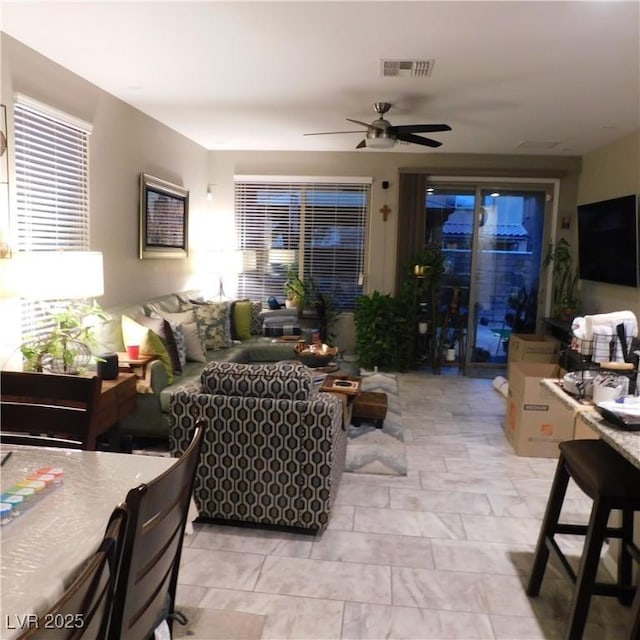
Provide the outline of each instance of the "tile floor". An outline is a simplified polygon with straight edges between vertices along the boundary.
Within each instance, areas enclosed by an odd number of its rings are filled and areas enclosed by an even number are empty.
[[[191,638],[296,639],[535,639],[562,638],[571,590],[559,574],[549,567],[539,598],[529,599],[524,590],[556,460],[516,457],[502,432],[506,400],[492,387],[491,380],[413,372],[399,375],[409,473],[404,477],[344,474],[329,528],[319,536],[197,524],[195,534],[186,538],[179,581],[178,604],[199,608],[202,615],[194,623]],[[629,612],[612,598],[596,597],[592,602],[585,639],[616,640],[623,638]],[[565,504],[566,517],[583,522],[591,504],[574,485]]]

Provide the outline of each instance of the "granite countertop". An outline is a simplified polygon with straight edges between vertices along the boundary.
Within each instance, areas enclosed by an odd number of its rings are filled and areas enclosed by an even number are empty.
[[[560,379],[541,379],[541,384],[549,390],[565,404],[576,410],[577,419],[600,435],[602,439],[614,448],[635,466],[640,468],[640,431],[628,431],[613,425],[603,419],[592,403],[586,400],[579,400],[563,390]]]

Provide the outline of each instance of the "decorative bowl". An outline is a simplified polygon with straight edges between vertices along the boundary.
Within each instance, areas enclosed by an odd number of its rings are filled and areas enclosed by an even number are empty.
[[[315,368],[327,366],[338,354],[338,348],[336,347],[321,343],[307,345],[299,342],[294,348],[297,357],[304,365],[311,368]]]

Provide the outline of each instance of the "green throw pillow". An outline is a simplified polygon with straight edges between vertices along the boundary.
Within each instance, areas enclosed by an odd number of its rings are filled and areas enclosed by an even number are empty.
[[[122,333],[125,346],[139,344],[141,355],[148,355],[155,356],[161,360],[167,372],[167,377],[170,384],[174,381],[173,368],[170,356],[160,337],[150,329],[138,323],[124,314],[122,317]]]
[[[251,338],[252,312],[252,303],[248,300],[240,300],[235,302],[234,309],[234,313],[235,333],[238,340],[247,340]]]

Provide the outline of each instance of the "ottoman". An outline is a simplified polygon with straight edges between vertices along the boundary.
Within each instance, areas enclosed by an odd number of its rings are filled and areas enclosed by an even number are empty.
[[[362,420],[372,421],[376,428],[382,428],[384,419],[387,412],[387,394],[380,392],[363,391],[354,399],[352,410],[352,424],[359,426]]]

